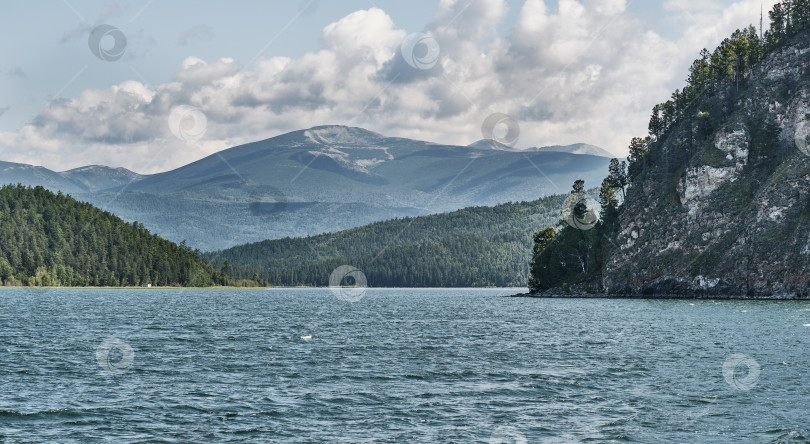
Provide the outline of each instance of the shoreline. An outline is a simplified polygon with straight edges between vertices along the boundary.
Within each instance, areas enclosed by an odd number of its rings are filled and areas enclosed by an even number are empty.
[[[810,301],[810,296],[803,296],[791,294],[777,295],[768,296],[764,295],[713,294],[667,294],[645,295],[631,295],[621,294],[621,295],[577,293],[568,293],[566,294],[554,292],[553,293],[545,292],[543,293],[527,293],[505,296],[509,298],[550,299],[608,299],[617,300],[624,299],[647,300],[755,300],[772,301],[776,300],[781,301]]]
[[[604,293],[598,294],[575,291],[563,292],[559,290],[548,290],[541,293],[520,293],[497,296],[502,298],[545,299],[611,299],[615,300],[624,299],[647,300],[755,300],[810,301],[810,295],[806,296],[791,294],[769,295],[709,294],[663,294],[645,295],[609,294]],[[251,291],[274,290],[328,290],[338,288],[356,288],[354,287],[272,286],[268,287],[241,287],[227,286],[193,287],[100,287],[93,286],[81,287],[38,287],[16,286],[0,286],[0,292],[18,290],[44,291],[57,290],[138,290],[142,291],[157,290],[234,290]],[[525,287],[365,287],[364,290],[484,290],[525,291]]]
[[[174,287],[170,286],[160,287],[155,286],[151,287],[110,287],[96,286],[74,287],[40,287],[18,286],[0,286],[0,291],[7,290],[59,290],[63,289],[84,290],[194,290],[266,290],[289,289],[319,289],[326,290],[334,288],[347,288],[352,289],[356,287],[328,287],[300,286],[286,286],[252,287],[218,286],[202,287]],[[364,290],[470,290],[510,290],[518,291],[524,289],[524,287],[364,287]],[[518,295],[511,295],[505,297],[515,297]]]

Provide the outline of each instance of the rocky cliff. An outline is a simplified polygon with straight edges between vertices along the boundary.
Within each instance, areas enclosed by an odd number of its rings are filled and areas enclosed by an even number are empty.
[[[601,275],[604,290],[613,295],[685,295],[775,297],[810,297],[810,125],[810,32],[802,32],[774,51],[747,73],[741,83],[721,86],[697,99],[700,103],[651,149],[645,170],[630,189],[621,215],[618,233],[611,237]]]

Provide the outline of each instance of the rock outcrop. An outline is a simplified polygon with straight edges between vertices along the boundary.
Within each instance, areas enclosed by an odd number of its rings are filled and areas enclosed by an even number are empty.
[[[703,296],[707,295],[788,298],[810,296],[810,116],[810,32],[793,37],[789,44],[775,51],[750,73],[738,92],[733,85],[721,88],[706,100],[721,104],[723,119],[696,147],[692,140],[701,116],[683,121],[658,144],[649,171],[630,190],[622,213],[619,232],[611,242],[602,272],[602,285],[608,294],[622,296],[662,294]]]

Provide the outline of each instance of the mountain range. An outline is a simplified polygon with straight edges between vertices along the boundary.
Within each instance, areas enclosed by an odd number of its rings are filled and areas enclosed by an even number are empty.
[[[440,213],[475,206],[534,200],[540,197],[567,192],[573,180],[584,179],[588,187],[597,186],[605,175],[611,154],[600,148],[584,144],[515,150],[492,141],[483,140],[467,146],[444,145],[402,138],[388,137],[360,128],[340,126],[321,126],[227,149],[171,171],[144,176],[122,168],[89,166],[61,172],[23,164],[0,163],[0,183],[18,183],[61,191],[115,214],[127,221],[139,221],[162,237],[178,242],[185,240],[192,247],[209,251],[260,240],[313,235],[337,231],[387,219]]]
[[[139,174],[123,168],[112,168],[104,166],[94,165],[82,167],[63,172],[56,172],[43,167],[0,161],[0,180],[4,184],[21,184],[29,186],[42,186],[53,191],[60,191],[71,194],[92,193],[125,186],[144,177]]]

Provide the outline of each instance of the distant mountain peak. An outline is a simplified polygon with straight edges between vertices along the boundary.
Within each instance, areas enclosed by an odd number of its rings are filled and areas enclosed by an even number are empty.
[[[360,145],[369,144],[384,138],[382,135],[362,128],[336,125],[328,125],[314,127],[303,131],[303,135],[310,141],[314,143],[328,145]]]
[[[125,174],[135,176],[140,175],[126,168],[120,167],[112,167],[101,165],[88,165],[84,166],[65,171],[65,173],[85,173],[92,172],[96,173],[107,172],[113,172],[121,174]]]

